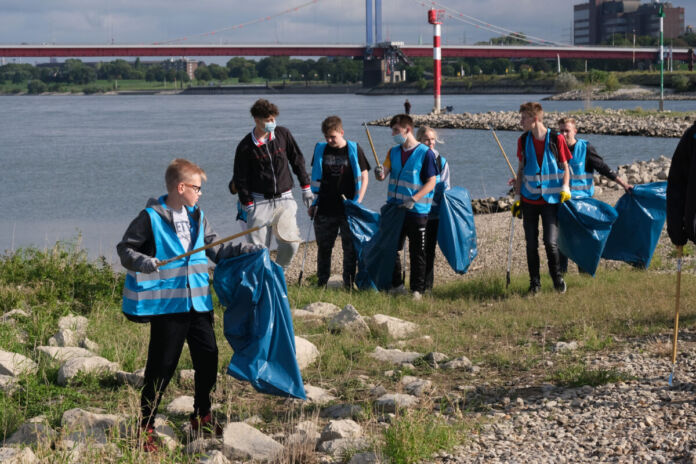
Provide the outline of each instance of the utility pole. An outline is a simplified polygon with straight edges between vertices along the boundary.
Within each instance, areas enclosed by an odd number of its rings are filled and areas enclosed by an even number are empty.
[[[632,61],[633,67],[635,70],[635,44],[636,38],[635,29],[633,29],[633,42]]]
[[[663,42],[664,38],[663,36],[664,28],[664,16],[665,16],[663,4],[659,2],[659,7],[658,11],[660,35],[659,40],[660,77],[660,91],[659,110],[664,112],[664,46]]]

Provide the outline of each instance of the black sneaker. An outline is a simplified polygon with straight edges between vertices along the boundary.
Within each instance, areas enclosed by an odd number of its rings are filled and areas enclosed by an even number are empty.
[[[566,284],[563,278],[559,278],[559,280],[554,283],[554,287],[557,292],[562,294],[566,292],[567,288]]]
[[[541,289],[541,284],[538,282],[532,281],[534,282],[530,282],[530,285],[528,290],[528,294],[532,296],[536,295],[536,294],[540,293]]]

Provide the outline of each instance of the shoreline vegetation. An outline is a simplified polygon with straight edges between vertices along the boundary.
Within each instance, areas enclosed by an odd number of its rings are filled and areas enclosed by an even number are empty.
[[[363,95],[432,95],[432,80],[421,79],[397,83],[384,83],[372,88],[363,88],[359,81],[339,82],[314,78],[310,80],[284,79],[245,79],[226,77],[204,80],[189,80],[100,79],[85,83],[58,82],[46,84],[40,80],[26,77],[22,81],[16,74],[13,79],[4,83],[0,79],[0,95],[136,95],[209,94],[319,94],[352,93]],[[547,100],[656,100],[660,98],[660,80],[658,72],[640,71],[609,72],[591,69],[589,72],[532,72],[528,71],[506,74],[483,74],[443,78],[441,93],[447,95],[506,94],[551,94]],[[675,71],[664,74],[664,100],[696,100],[696,72]]]

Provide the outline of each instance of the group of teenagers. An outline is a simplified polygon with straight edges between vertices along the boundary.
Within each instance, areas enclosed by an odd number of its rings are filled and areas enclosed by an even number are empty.
[[[292,196],[293,172],[301,187],[303,203],[313,221],[317,244],[317,284],[326,285],[330,276],[332,248],[339,232],[343,243],[343,285],[352,289],[356,272],[356,256],[343,206],[344,198],[362,203],[368,185],[370,166],[362,149],[356,142],[346,139],[340,117],[330,115],[320,126],[326,142],[316,144],[308,175],[303,154],[288,128],[276,125],[278,106],[261,98],[249,109],[255,125],[237,146],[230,192],[237,195],[248,229],[259,228],[247,234],[247,243],[223,243],[170,262],[171,258],[215,242],[218,238],[197,203],[206,177],[205,170],[185,158],[172,161],[165,171],[166,194],[148,201],[145,209],[131,222],[116,248],[122,264],[127,271],[123,297],[123,312],[129,320],[150,323],[150,337],[141,402],[141,436],[144,449],[151,452],[158,448],[153,422],[161,397],[174,373],[185,341],[189,347],[194,369],[194,411],[190,418],[191,432],[222,433],[212,414],[210,394],[215,384],[218,366],[218,350],[214,333],[212,300],[209,289],[208,259],[216,263],[227,258],[262,250],[270,245],[271,236],[269,222],[278,209],[297,213],[297,204]],[[517,144],[519,166],[514,184],[515,201],[511,213],[523,219],[530,284],[529,291],[533,294],[540,290],[538,224],[541,219],[550,275],[557,291],[566,292],[563,276],[567,263],[558,251],[558,205],[572,197],[592,196],[594,170],[629,190],[633,188],[615,175],[589,143],[575,137],[577,131],[574,120],[567,118],[558,121],[558,133],[544,126],[542,105],[529,101],[519,107],[523,133]],[[435,129],[421,126],[416,133],[412,117],[399,113],[389,121],[394,144],[383,162],[374,168],[374,175],[377,181],[389,180],[387,202],[407,208],[399,242],[408,236],[411,265],[410,290],[417,300],[433,283],[433,267],[438,221],[431,213],[437,183],[442,191],[450,187],[449,165],[435,148],[439,141]],[[276,263],[287,269],[298,249],[298,243],[278,241]],[[398,293],[405,293],[398,253],[394,265],[392,285]],[[686,206],[696,210],[694,198]],[[682,229],[695,226],[682,221]],[[688,191],[693,194],[695,179]]]

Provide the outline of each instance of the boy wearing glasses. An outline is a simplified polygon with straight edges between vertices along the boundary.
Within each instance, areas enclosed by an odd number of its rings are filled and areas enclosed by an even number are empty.
[[[219,245],[166,264],[161,262],[213,242],[218,238],[200,209],[196,205],[201,194],[201,186],[207,175],[199,166],[185,159],[175,159],[168,167],[165,174],[167,193],[159,198],[150,198],[146,207],[129,225],[117,249],[121,264],[128,270],[124,287],[122,309],[127,319],[137,322],[150,322],[150,338],[143,390],[141,396],[141,434],[144,451],[157,451],[154,433],[154,420],[161,397],[175,371],[185,340],[188,344],[195,372],[194,412],[190,419],[192,432],[214,432],[221,435],[221,429],[212,418],[210,394],[216,382],[218,352],[213,326],[213,306],[208,284],[208,259],[215,262],[247,252],[256,251],[264,247],[249,244]]]

